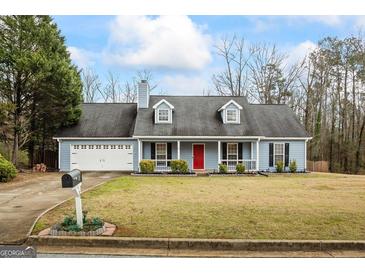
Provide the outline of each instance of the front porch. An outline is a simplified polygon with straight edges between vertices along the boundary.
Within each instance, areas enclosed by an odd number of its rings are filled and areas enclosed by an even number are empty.
[[[218,171],[220,163],[227,165],[229,172],[235,172],[237,164],[243,164],[248,172],[258,171],[258,158],[259,144],[257,140],[211,140],[207,141],[195,140],[139,140],[138,144],[139,148],[139,156],[138,161],[147,159],[155,162],[156,171],[161,172],[171,172],[171,161],[176,160],[186,160],[191,171],[208,172]]]

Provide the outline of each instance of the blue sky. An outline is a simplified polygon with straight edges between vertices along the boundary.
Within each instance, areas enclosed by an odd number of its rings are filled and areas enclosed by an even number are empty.
[[[244,37],[247,43],[253,44],[263,42],[277,45],[280,50],[288,56],[288,62],[294,62],[304,56],[322,38],[328,36],[336,36],[341,38],[351,34],[357,34],[359,30],[365,27],[365,16],[160,16],[55,16],[54,18],[66,40],[73,62],[80,68],[91,68],[104,80],[109,70],[117,75],[121,83],[132,78],[138,70],[147,69],[151,71],[158,86],[155,92],[162,92],[166,94],[203,94],[203,90],[214,90],[211,83],[211,76],[214,72],[222,70],[224,65],[219,57],[215,53],[214,46],[223,35],[231,35],[236,34]]]

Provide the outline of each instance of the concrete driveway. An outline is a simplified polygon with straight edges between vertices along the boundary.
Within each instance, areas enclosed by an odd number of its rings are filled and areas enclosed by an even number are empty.
[[[25,241],[29,230],[38,216],[47,209],[73,196],[71,189],[61,189],[61,179],[62,173],[53,172],[55,173],[20,173],[14,182],[6,183],[0,183],[0,244],[19,244]],[[83,179],[82,190],[84,191],[104,182],[116,177],[122,176],[122,174],[117,172],[89,172],[83,174]]]

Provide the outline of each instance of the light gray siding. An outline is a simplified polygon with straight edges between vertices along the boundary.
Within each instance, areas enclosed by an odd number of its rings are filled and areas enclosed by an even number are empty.
[[[205,169],[210,170],[217,169],[218,161],[218,149],[217,142],[205,142]],[[189,169],[192,169],[192,147],[193,143],[203,143],[201,142],[188,142],[180,141],[180,159],[188,161]],[[151,159],[151,152],[150,150],[151,146],[151,142],[143,142],[143,159]],[[177,143],[176,141],[170,142],[172,147],[172,159],[177,159]]]
[[[206,142],[205,145],[205,169],[208,170],[212,170],[217,169],[218,161],[218,147],[217,142]],[[192,169],[193,158],[192,157],[192,147],[193,143],[203,143],[201,142],[181,142],[180,145],[180,151],[181,159],[189,161],[188,162],[190,170],[191,169]]]
[[[269,167],[269,143],[289,143],[289,161],[294,160],[296,160],[297,164],[297,170],[302,172],[305,168],[305,141],[300,140],[296,141],[280,140],[266,140],[260,142],[259,153],[259,157],[260,157],[259,161],[260,165],[259,164],[259,169],[262,170],[267,171],[265,170],[275,171],[275,167]]]
[[[143,142],[143,150],[142,155],[143,159],[151,159],[151,142]],[[157,141],[153,143],[171,143],[172,157],[172,159],[177,159],[177,143],[175,142],[171,142]]]
[[[136,140],[110,140],[104,139],[106,140],[61,140],[60,149],[60,163],[59,167],[60,171],[69,171],[70,169],[70,152],[71,154],[70,147],[72,145],[79,144],[95,145],[99,144],[104,145],[104,144],[111,145],[132,145],[133,147],[133,168],[134,170],[138,170],[138,145]]]

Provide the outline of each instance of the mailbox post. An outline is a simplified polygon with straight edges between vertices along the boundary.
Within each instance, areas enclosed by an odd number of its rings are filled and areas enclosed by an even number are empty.
[[[81,196],[82,174],[80,170],[76,169],[75,169],[67,173],[62,176],[62,188],[72,188],[72,189],[74,193],[75,199],[76,214],[77,224],[81,227],[79,228],[83,228],[82,204],[81,197]]]

